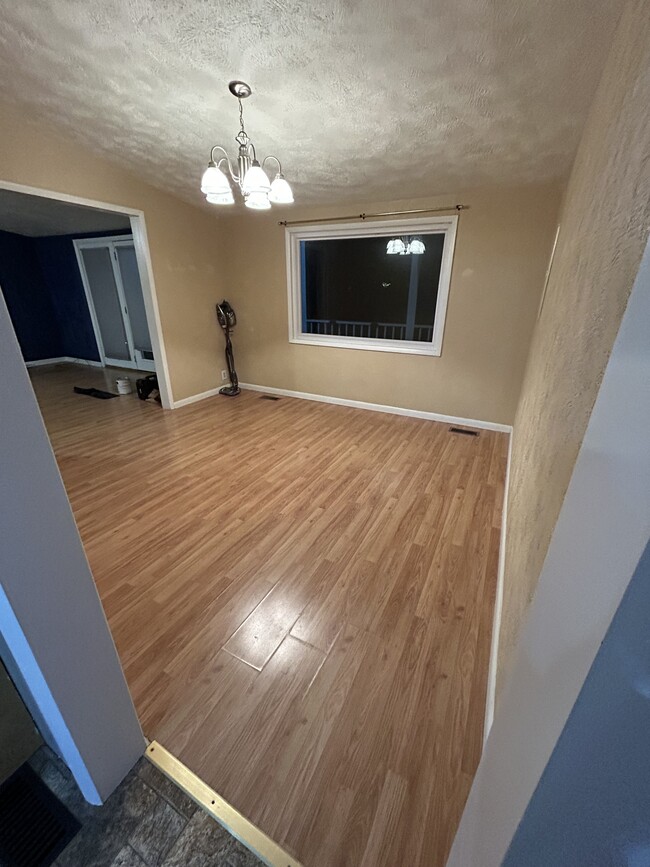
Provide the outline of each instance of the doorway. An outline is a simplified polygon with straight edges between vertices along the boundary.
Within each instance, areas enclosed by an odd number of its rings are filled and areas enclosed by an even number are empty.
[[[49,340],[50,351],[30,358],[23,347],[23,356],[30,366],[55,360],[108,368],[156,373],[162,407],[167,410],[173,407],[173,399],[156,295],[144,215],[141,211],[31,187],[0,180],[0,229],[36,238],[51,235],[53,246],[65,235],[69,245],[69,253],[65,252],[70,269],[74,270],[83,309],[78,305],[61,325],[60,311],[51,305],[43,307],[37,330],[44,335],[56,319],[60,321],[64,347],[56,351],[56,341]],[[15,312],[35,322],[35,310],[26,293],[18,292],[11,317],[16,331],[18,324]],[[92,289],[88,270],[105,282]],[[79,338],[70,352],[66,347],[73,329]],[[62,261],[55,256],[52,266],[56,276]],[[15,257],[2,255],[3,265]],[[34,286],[31,274],[24,284]]]
[[[103,363],[110,366],[152,371],[156,369],[133,238],[131,235],[85,239],[77,239],[73,241],[99,351]]]

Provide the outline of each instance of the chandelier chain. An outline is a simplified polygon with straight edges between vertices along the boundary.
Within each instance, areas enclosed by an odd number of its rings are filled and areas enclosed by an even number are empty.
[[[238,98],[239,106],[239,114],[241,133],[245,133],[244,123],[243,118],[243,104],[241,98]]]

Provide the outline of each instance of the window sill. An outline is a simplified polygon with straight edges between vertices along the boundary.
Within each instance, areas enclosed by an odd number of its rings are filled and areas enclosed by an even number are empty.
[[[420,355],[441,357],[441,347],[428,343],[412,341],[374,340],[362,338],[302,335],[289,337],[289,343],[338,348]]]

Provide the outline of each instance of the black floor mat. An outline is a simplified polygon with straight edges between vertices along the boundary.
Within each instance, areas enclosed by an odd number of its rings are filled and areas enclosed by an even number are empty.
[[[88,388],[74,387],[73,389],[75,393],[87,395],[96,398],[104,400],[116,397],[119,395],[112,393],[94,388]]]
[[[79,830],[80,825],[75,818],[52,793],[28,765],[24,764],[7,780],[0,787],[0,867],[49,867]]]

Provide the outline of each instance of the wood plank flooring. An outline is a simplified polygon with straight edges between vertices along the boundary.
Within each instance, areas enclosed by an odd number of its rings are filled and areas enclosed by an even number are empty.
[[[64,367],[32,370],[32,379],[145,733],[155,738],[253,822],[309,867],[443,867],[480,755],[507,445],[507,435],[484,431],[477,438],[451,434],[443,424],[287,398],[271,402],[250,391],[235,399],[217,397],[170,413],[128,396],[106,402],[72,394],[72,385],[105,385],[103,370]]]

